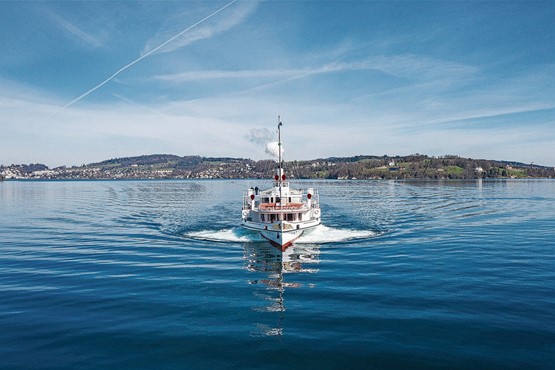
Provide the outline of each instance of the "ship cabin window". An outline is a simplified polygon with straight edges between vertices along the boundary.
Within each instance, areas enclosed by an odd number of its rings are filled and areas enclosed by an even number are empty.
[[[278,197],[276,197],[275,200],[276,203],[280,203],[281,199]]]
[[[283,214],[284,216],[284,221],[297,222],[300,220],[302,220],[301,215],[300,213],[286,213],[288,214]]]

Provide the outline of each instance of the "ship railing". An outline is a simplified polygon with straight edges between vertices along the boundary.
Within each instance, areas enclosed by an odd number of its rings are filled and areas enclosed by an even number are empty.
[[[243,205],[242,209],[245,210],[249,209],[251,208],[249,202],[250,200],[247,195],[248,195],[248,192],[244,191],[243,194]]]
[[[319,208],[319,195],[317,190],[315,190],[314,194],[312,194],[311,204],[311,208]]]

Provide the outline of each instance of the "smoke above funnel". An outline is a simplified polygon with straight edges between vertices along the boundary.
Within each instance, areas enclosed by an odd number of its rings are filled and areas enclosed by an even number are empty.
[[[266,153],[270,154],[271,156],[275,158],[279,158],[279,146],[277,141],[273,141],[266,144],[266,148],[265,149]],[[282,145],[281,151],[282,157],[284,151]]]
[[[266,128],[260,129],[251,129],[249,134],[247,138],[250,142],[264,148],[266,153],[277,159],[279,156],[279,147],[278,142],[276,139],[277,133],[271,131]],[[282,144],[281,149],[282,156],[284,152]]]

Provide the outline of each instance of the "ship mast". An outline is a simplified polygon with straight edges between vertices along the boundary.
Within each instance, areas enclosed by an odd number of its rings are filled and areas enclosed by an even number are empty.
[[[278,114],[278,156],[279,174],[279,178],[278,180],[281,184],[282,180],[282,154],[281,145],[282,147],[280,130],[282,123],[280,119],[280,117]]]
[[[281,129],[282,123],[278,114],[278,156],[279,164],[278,177],[279,175],[278,181],[280,201],[280,221],[281,219],[280,226],[281,232],[283,237],[283,226],[284,228],[283,219],[283,210],[282,187],[283,181],[282,158],[282,154],[281,145],[282,147],[281,138]]]

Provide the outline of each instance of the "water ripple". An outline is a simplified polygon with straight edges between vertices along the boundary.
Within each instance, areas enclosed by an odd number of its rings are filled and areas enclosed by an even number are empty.
[[[260,184],[260,180],[238,181],[130,181],[0,182],[0,357],[4,368],[157,368],[286,367],[290,366],[343,368],[345,364],[357,368],[460,368],[470,363],[475,368],[550,368],[555,360],[555,222],[555,184],[548,180],[498,181],[305,181],[298,186],[319,188],[323,210],[323,225],[282,254],[257,234],[238,228],[242,189]]]

